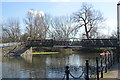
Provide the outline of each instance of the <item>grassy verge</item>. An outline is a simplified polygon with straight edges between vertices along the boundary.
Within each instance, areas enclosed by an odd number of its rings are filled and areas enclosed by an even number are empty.
[[[32,55],[41,54],[39,55],[44,54],[55,54],[60,52],[35,52],[31,54],[34,54]]]

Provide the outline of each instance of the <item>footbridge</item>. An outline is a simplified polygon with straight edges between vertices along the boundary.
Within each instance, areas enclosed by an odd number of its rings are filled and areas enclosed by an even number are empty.
[[[117,45],[117,39],[71,39],[67,40],[69,39],[65,40],[62,40],[58,39],[60,40],[50,39],[45,39],[43,40],[28,40],[26,43],[26,47],[116,47]]]

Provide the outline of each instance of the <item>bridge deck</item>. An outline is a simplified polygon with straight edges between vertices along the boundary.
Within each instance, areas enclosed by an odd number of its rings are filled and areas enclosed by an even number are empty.
[[[117,45],[117,39],[83,39],[80,41],[62,41],[50,39],[46,40],[48,39],[44,40],[29,40],[26,45],[27,46],[31,47],[29,46],[34,47],[116,47]]]
[[[66,46],[56,45],[52,46],[55,47],[83,47],[81,46]]]

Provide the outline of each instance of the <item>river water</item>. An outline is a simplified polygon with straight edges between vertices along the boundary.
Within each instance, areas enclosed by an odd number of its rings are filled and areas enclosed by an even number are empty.
[[[78,76],[82,73],[82,68],[79,66],[85,66],[85,60],[87,60],[87,58],[92,66],[93,63],[93,66],[95,62],[94,58],[98,56],[98,53],[76,53],[68,54],[60,53],[56,53],[58,54],[46,55],[37,55],[33,56],[19,57],[3,57],[2,60],[2,78],[63,78],[65,73],[64,70],[65,72],[65,66],[70,66],[70,71],[73,75]]]

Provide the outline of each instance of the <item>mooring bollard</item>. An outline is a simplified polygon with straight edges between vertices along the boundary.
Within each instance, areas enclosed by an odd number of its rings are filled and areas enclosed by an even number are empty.
[[[113,65],[115,62],[115,54],[112,54],[113,60]]]
[[[85,80],[89,80],[89,64],[87,59],[86,61],[86,73]]]
[[[98,61],[98,57],[96,57],[96,70],[97,76],[97,80],[99,80],[99,68]]]
[[[108,63],[108,69],[110,69],[110,54],[108,54],[108,59],[107,57],[108,61],[107,59]]]
[[[110,65],[111,67],[113,62],[112,57],[112,53],[110,53],[110,63],[111,63]]]
[[[118,56],[118,64],[119,62],[119,54],[117,54]]]
[[[64,67],[67,69],[65,70],[66,76],[66,80],[69,80],[69,75],[70,71],[69,70],[69,66]]]
[[[107,71],[107,58],[106,53],[104,57],[105,57],[105,74]]]
[[[101,78],[103,78],[103,60],[102,55],[100,55],[100,59],[101,65]]]

